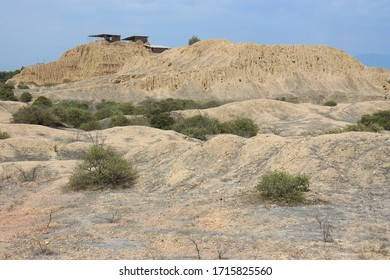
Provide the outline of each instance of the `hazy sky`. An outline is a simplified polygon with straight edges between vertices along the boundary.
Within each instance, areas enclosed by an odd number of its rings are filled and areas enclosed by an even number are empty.
[[[327,45],[341,49],[352,55],[367,53],[378,53],[390,55],[390,0],[223,0],[76,0],[0,0],[1,13],[0,20],[0,70],[12,70],[39,62],[50,62],[58,59],[64,51],[89,41],[88,34],[104,33],[119,34],[123,36],[138,35],[148,35],[151,44],[164,45],[174,47],[185,45],[193,34],[202,39],[210,39],[215,38],[228,39],[234,42],[255,42],[261,44],[298,44]]]

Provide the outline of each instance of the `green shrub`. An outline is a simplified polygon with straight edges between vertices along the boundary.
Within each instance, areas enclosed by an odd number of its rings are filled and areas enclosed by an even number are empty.
[[[48,98],[44,96],[39,96],[33,103],[33,104],[31,105],[40,107],[45,108],[51,107],[53,106],[53,102]]]
[[[353,131],[360,132],[380,132],[383,130],[390,130],[390,110],[383,110],[385,111],[380,111],[370,115],[369,114],[363,115],[357,123],[353,125],[349,125],[344,128],[328,130],[326,133],[331,134],[341,133]]]
[[[382,127],[377,124],[366,125],[357,123],[359,124],[357,124],[349,125],[343,128],[339,128],[327,130],[325,133],[328,134],[338,134],[348,132],[372,132],[377,133],[382,131],[383,129]]]
[[[116,105],[117,105],[117,103],[112,101],[108,101],[104,99],[101,102],[96,105],[97,110],[99,110],[103,108],[112,107]]]
[[[275,171],[264,174],[261,178],[260,182],[256,187],[260,194],[262,198],[278,202],[295,203],[304,201],[304,192],[309,191],[309,178],[305,175],[299,174],[295,176],[281,171]]]
[[[0,131],[0,140],[2,140],[10,138],[10,134],[9,133]]]
[[[221,132],[221,124],[219,120],[214,118],[211,118],[207,116],[198,115],[193,117],[192,117],[181,120],[178,124],[174,126],[174,130],[178,131],[179,132],[183,131],[184,129],[196,127],[197,128],[203,129],[206,133],[207,134],[217,134]]]
[[[32,97],[31,93],[27,92],[23,92],[19,99],[20,102],[28,103],[29,102],[33,99],[33,95]]]
[[[134,106],[132,102],[127,102],[123,103],[119,103],[117,107],[118,111],[125,115],[132,115],[134,112],[135,107]]]
[[[227,133],[237,135],[243,137],[249,138],[257,135],[258,129],[257,125],[251,120],[247,118],[237,118],[239,119],[232,120],[221,124],[221,132],[223,133]]]
[[[16,87],[18,87],[18,89],[29,89],[29,86],[28,85],[20,84]]]
[[[333,101],[327,101],[322,105],[327,106],[329,106],[334,107],[332,106],[337,106],[337,102]]]
[[[85,123],[82,123],[79,128],[85,131],[88,131],[99,130],[103,129],[103,126],[97,121],[95,120],[90,121]]]
[[[74,190],[94,190],[107,188],[114,189],[127,188],[132,186],[136,178],[136,172],[130,163],[123,158],[116,155],[110,148],[99,145],[93,145],[84,155],[81,162],[79,162],[75,168],[74,174],[70,177],[69,184],[70,188]]]
[[[97,110],[95,113],[95,117],[99,120],[100,120],[111,117],[117,115],[130,115],[134,114],[135,107],[134,106],[132,102],[121,103],[117,103],[112,101],[107,101],[103,100],[98,104],[97,105]]]
[[[198,103],[199,108],[192,108],[195,109],[202,109],[213,108],[218,107],[223,105],[223,102],[215,100],[211,100],[209,101]]]
[[[13,115],[13,122],[16,123],[34,124],[46,126],[51,127],[58,127],[62,126],[61,120],[54,114],[50,108],[43,108],[36,106],[25,107],[20,109],[15,113]]]
[[[381,126],[375,123],[369,124],[367,125],[359,123],[354,125],[349,125],[343,129],[343,132],[348,132],[352,131],[361,132],[380,132],[384,129]]]
[[[361,124],[366,126],[370,126],[375,124],[381,127],[386,130],[390,130],[390,110],[383,110],[385,111],[380,111],[375,113],[371,115],[363,115],[359,121],[358,120],[358,124]]]
[[[211,135],[223,133],[233,134],[238,135],[242,137],[252,137],[256,135],[258,131],[258,127],[254,124],[252,120],[245,118],[240,118],[230,121],[221,123],[218,119],[212,118],[205,116],[198,115],[196,116],[180,120],[175,124],[172,127],[173,130],[191,137],[197,138],[201,140],[206,140],[206,135]]]
[[[112,117],[111,118],[110,123],[110,127],[122,126],[126,126],[130,125],[130,121],[129,120],[126,116],[122,115],[117,115]]]
[[[148,119],[144,116],[133,116],[132,118],[128,119],[129,123],[128,125],[137,126],[150,126],[150,123]]]
[[[8,85],[4,83],[0,83],[0,100],[9,101],[17,101],[16,95],[15,97],[13,90],[13,87]]]
[[[83,124],[90,122],[94,120],[94,116],[92,112],[88,109],[82,109],[75,107],[64,107],[61,106],[54,108],[53,112],[59,117],[62,122],[73,127],[78,128]]]
[[[98,109],[94,114],[96,119],[98,120],[102,120],[110,117],[115,115],[116,113],[113,108],[114,107],[105,107]]]
[[[167,130],[171,129],[174,124],[175,124],[175,120],[171,117],[169,113],[163,112],[164,113],[159,113],[150,117],[150,123],[152,127],[162,129]]]
[[[56,104],[56,108],[71,109],[75,109],[89,110],[90,108],[88,103],[83,101],[61,101],[60,103]]]
[[[14,71],[0,71],[0,83],[4,83],[8,80],[12,78],[14,76],[20,73],[23,68],[22,66],[22,68]]]
[[[181,133],[190,137],[195,138],[202,140],[207,140],[206,137],[207,133],[208,134],[206,129],[205,128],[193,127],[189,127],[181,130],[180,133]]]
[[[205,102],[197,102],[193,100],[178,99],[168,98],[169,99],[160,100],[148,99],[141,102],[138,106],[134,108],[134,114],[140,114],[148,116],[156,115],[160,113],[166,112],[170,112],[178,110],[199,109],[203,109],[221,106],[222,102],[212,100]]]
[[[200,40],[197,36],[193,35],[188,41],[188,46],[190,46],[197,42],[201,41]]]

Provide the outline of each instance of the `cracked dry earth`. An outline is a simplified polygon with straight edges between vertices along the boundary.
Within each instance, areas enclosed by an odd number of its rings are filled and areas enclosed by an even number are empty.
[[[13,137],[0,141],[0,259],[197,259],[196,243],[203,259],[390,259],[390,134],[353,132],[333,135],[306,135],[294,133],[294,121],[289,127],[286,118],[284,135],[261,133],[249,139],[231,135],[220,135],[203,142],[174,132],[134,126],[108,129],[98,133],[89,133],[72,130],[62,130],[30,125],[0,123],[0,130],[9,132]],[[132,163],[139,173],[134,188],[124,190],[91,192],[72,192],[66,189],[67,182],[77,161],[94,140],[111,146]],[[290,206],[273,204],[259,199],[255,187],[263,173],[272,170],[284,170],[291,173],[304,173],[309,176],[311,184],[305,204]],[[332,119],[345,123],[348,117],[338,118],[341,113]],[[305,120],[306,128],[310,132],[310,121]],[[332,115],[331,111],[322,115]]]

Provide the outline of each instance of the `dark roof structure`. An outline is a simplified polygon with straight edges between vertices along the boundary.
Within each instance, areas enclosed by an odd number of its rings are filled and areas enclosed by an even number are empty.
[[[144,43],[147,43],[148,41],[148,36],[140,36],[137,35],[133,36],[127,37],[123,39],[122,40],[135,42],[140,41]]]
[[[121,35],[107,34],[97,34],[95,35],[90,35],[87,37],[95,37],[104,39],[109,42],[113,42],[120,41],[121,37]]]
[[[171,48],[166,46],[152,45],[145,45],[145,47],[153,53],[161,53],[167,50],[171,49]]]

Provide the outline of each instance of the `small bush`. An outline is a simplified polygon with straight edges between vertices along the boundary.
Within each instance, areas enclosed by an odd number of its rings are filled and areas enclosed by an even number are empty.
[[[56,108],[70,109],[74,109],[89,110],[89,105],[87,102],[81,101],[61,101],[60,103],[56,104]]]
[[[0,83],[4,83],[8,80],[12,78],[14,76],[20,73],[23,68],[22,66],[22,68],[14,71],[0,71]]]
[[[84,155],[81,162],[76,166],[74,174],[70,177],[69,184],[70,188],[74,190],[94,190],[108,188],[112,189],[127,188],[132,186],[136,178],[136,173],[131,164],[123,158],[116,155],[110,148],[99,145],[93,145]]]
[[[44,96],[39,96],[33,103],[33,104],[31,105],[40,107],[45,108],[51,107],[53,106],[53,102],[48,98]]]
[[[0,140],[2,140],[10,138],[10,134],[9,133],[0,131]]]
[[[23,92],[19,99],[20,102],[28,103],[28,102],[32,101],[33,97],[31,94],[32,93],[27,92]]]
[[[132,102],[127,102],[123,103],[119,103],[117,107],[120,112],[125,115],[132,115],[134,112],[135,107],[134,106]]]
[[[112,107],[104,107],[97,110],[94,115],[97,120],[102,120],[110,117],[116,115],[116,113]]]
[[[59,106],[55,108],[54,108],[53,112],[59,117],[62,122],[73,127],[78,128],[83,124],[88,123],[92,121],[94,121],[94,116],[92,112],[88,109],[83,109],[75,107],[67,107]]]
[[[307,176],[299,174],[295,176],[281,171],[274,171],[265,174],[261,178],[260,182],[256,187],[260,194],[263,198],[278,202],[292,203],[296,203],[304,201],[303,193],[309,190],[309,180]]]
[[[177,128],[179,132],[187,128],[195,127],[203,129],[208,134],[217,134],[221,132],[221,124],[219,120],[214,118],[211,118],[207,116],[198,115],[193,117],[192,117],[181,120],[177,126],[175,127],[175,131]]]
[[[237,135],[243,137],[252,137],[256,135],[258,131],[258,127],[254,124],[252,120],[245,118],[240,118],[230,121],[221,123],[218,119],[212,118],[205,116],[198,115],[196,116],[181,120],[172,126],[173,130],[191,137],[197,138],[201,140],[206,140],[206,135],[213,135],[222,133],[231,134]]]
[[[390,130],[390,110],[383,110],[385,111],[380,111],[375,113],[371,115],[363,115],[359,121],[358,120],[358,124],[361,124],[366,126],[370,126],[375,124],[381,127],[386,130]]]
[[[369,124],[367,125],[359,123],[358,124],[352,125],[348,125],[348,126],[344,128],[342,132],[348,132],[352,131],[359,132],[376,132],[374,133],[381,132],[383,129],[384,128],[375,123]]]
[[[50,108],[43,108],[36,106],[25,107],[20,109],[15,113],[13,115],[13,122],[16,123],[34,124],[46,126],[51,127],[58,127],[62,126],[61,120],[54,114]]]
[[[163,100],[158,100],[148,99],[142,102],[136,107],[134,107],[134,114],[140,114],[148,116],[156,115],[160,113],[166,112],[170,112],[178,110],[199,109],[203,109],[221,106],[222,102],[212,100],[205,102],[199,102],[192,100],[180,99],[168,98]]]
[[[206,129],[205,128],[195,127],[189,127],[181,130],[180,133],[181,133],[190,137],[195,138],[202,140],[207,140],[206,138],[207,134],[208,134]]]
[[[117,115],[112,117],[111,116],[110,127],[122,126],[126,126],[130,125],[130,121],[129,120],[126,116],[122,115]]]
[[[13,87],[8,85],[4,83],[0,83],[0,100],[9,101],[17,101],[16,95],[15,97],[13,90]]]
[[[86,123],[81,124],[79,128],[85,131],[88,131],[99,130],[103,129],[103,126],[97,121],[95,120],[93,120]]]
[[[111,101],[106,101],[104,100],[97,104],[97,110],[95,113],[95,117],[99,120],[100,120],[111,117],[117,115],[130,115],[134,114],[134,112],[135,108],[132,102],[118,103]]]
[[[360,132],[373,132],[377,133],[383,130],[390,130],[390,110],[386,110],[384,111],[380,111],[370,115],[369,114],[363,115],[357,123],[353,125],[349,125],[344,128],[328,130],[326,133],[331,134],[341,133],[353,131]]]
[[[128,120],[129,122],[128,126],[129,125],[134,126],[150,126],[150,124],[148,120],[149,119],[144,116],[134,116]]]
[[[175,124],[175,120],[171,117],[169,113],[165,112],[161,113],[151,116],[150,121],[151,126],[155,128],[167,130],[171,129],[174,124]]]
[[[221,124],[221,132],[223,133],[227,133],[237,135],[243,137],[249,138],[257,135],[258,129],[257,125],[251,120],[247,118],[239,118],[234,120],[226,122]]]
[[[20,84],[16,87],[18,87],[18,89],[29,89],[29,86],[28,85]]]
[[[193,35],[188,41],[188,46],[190,46],[196,43],[197,42],[201,41],[200,40],[197,36]]]
[[[206,116],[197,115],[197,116],[192,117],[180,120],[176,124],[172,126],[172,129],[180,133],[187,135],[187,136],[197,138],[201,140],[206,140],[206,135],[210,135],[217,134],[221,132],[221,124],[218,119],[210,118]]]
[[[323,104],[325,106],[329,106],[334,107],[332,106],[337,106],[337,103],[334,101],[328,101]]]

